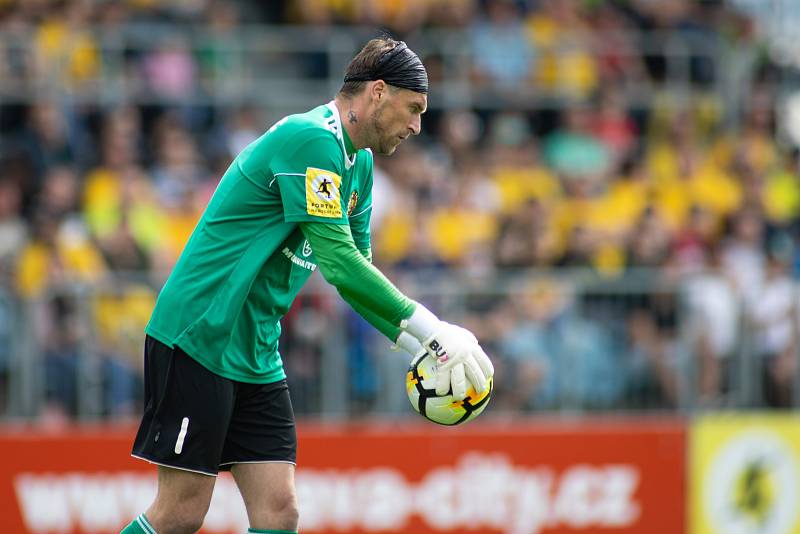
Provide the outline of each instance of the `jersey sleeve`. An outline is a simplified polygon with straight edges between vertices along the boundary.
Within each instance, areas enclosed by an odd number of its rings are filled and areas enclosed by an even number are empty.
[[[339,293],[342,297],[356,312],[381,333],[395,343],[401,332],[399,326],[392,324],[360,304],[359,301],[347,292],[339,289]],[[359,249],[359,251],[368,262],[372,263],[371,252],[369,249]]]
[[[319,221],[336,224],[347,224],[346,204],[342,197],[349,185],[341,182],[344,173],[342,149],[335,137],[324,129],[318,128],[309,132],[300,132],[287,142],[285,150],[271,161],[270,169],[278,186],[284,210],[284,221],[290,222]]]
[[[303,223],[300,228],[311,246],[323,277],[334,286],[351,306],[369,322],[393,341],[398,337],[400,321],[407,318],[415,311],[416,304],[404,295],[375,267],[356,249],[348,226],[312,223]]]
[[[359,250],[371,249],[370,223],[372,204],[373,173],[372,168],[371,153],[367,177],[361,191],[358,196],[358,200],[355,205],[348,218],[354,242],[356,246]]]
[[[351,307],[355,311],[371,325],[391,341],[395,343],[401,332],[400,327],[387,321],[361,304],[356,297],[352,296],[349,292],[342,290],[338,290],[340,295]]]

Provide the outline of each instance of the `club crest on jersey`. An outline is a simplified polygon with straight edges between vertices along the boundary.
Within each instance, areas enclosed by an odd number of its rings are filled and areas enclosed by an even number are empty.
[[[355,208],[357,204],[358,200],[358,193],[355,191],[353,191],[348,204],[347,213],[348,216],[351,215]]]
[[[342,210],[340,194],[341,178],[340,176],[330,171],[309,167],[306,169],[306,208],[309,215],[324,217],[337,218],[342,217]]]

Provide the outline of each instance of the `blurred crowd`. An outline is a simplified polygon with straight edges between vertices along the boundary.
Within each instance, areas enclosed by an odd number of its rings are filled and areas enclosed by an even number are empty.
[[[283,114],[302,110],[268,109],[254,104],[182,106],[175,101],[199,84],[213,49],[186,49],[180,42],[144,53],[127,52],[124,68],[156,97],[144,103],[75,103],[58,92],[90,86],[105,66],[92,32],[142,23],[171,23],[179,30],[199,26],[230,36],[239,21],[320,26],[352,23],[384,27],[410,42],[432,28],[463,29],[472,85],[505,100],[540,91],[550,96],[539,108],[516,105],[449,109],[433,106],[423,119],[423,134],[376,163],[372,230],[375,261],[412,294],[443,308],[448,305],[434,280],[472,280],[459,286],[463,319],[491,351],[498,365],[497,405],[506,409],[675,407],[681,403],[679,377],[688,373],[699,403],[721,406],[736,387],[742,347],[747,345],[762,396],[752,402],[772,406],[790,405],[798,351],[800,166],[797,150],[778,136],[773,66],[760,53],[751,21],[717,1],[303,0],[284,2],[179,1],[71,2],[0,0],[0,80],[52,79],[52,90],[26,100],[0,100],[0,273],[9,303],[18,295],[34,310],[26,323],[42,354],[47,415],[62,416],[79,412],[81,359],[90,349],[99,365],[102,414],[124,417],[140,409],[142,332],[158,290],[230,160]],[[301,298],[285,321],[284,355],[300,413],[319,410],[320,360],[325,318],[341,308],[312,294]],[[749,84],[732,103],[716,91],[728,60],[689,46],[688,97],[671,92],[667,53],[640,46],[636,35],[662,31],[684,36],[689,43],[717,40],[746,64]],[[351,396],[366,410],[380,394],[374,332],[352,317],[346,334]],[[7,381],[13,362],[14,321],[4,320],[1,334],[0,377]],[[434,51],[426,57],[434,89],[446,74]],[[631,84],[648,88],[644,101],[630,102],[623,90]],[[33,32],[34,50],[20,55],[11,43]],[[578,284],[578,273],[589,272],[595,282]]]

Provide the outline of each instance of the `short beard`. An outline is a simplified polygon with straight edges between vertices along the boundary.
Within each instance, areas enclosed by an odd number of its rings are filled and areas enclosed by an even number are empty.
[[[378,107],[373,114],[368,123],[368,130],[371,141],[370,145],[377,154],[384,155],[391,155],[395,150],[397,146],[385,146],[387,139],[386,132],[380,122],[383,111],[382,107]]]

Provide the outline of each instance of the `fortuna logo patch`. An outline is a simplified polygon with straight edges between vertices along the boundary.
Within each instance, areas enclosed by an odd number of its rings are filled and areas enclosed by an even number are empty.
[[[341,177],[334,173],[326,170],[308,167],[306,171],[306,188],[307,214],[321,217],[342,218],[342,210],[340,194]]]
[[[358,193],[355,191],[353,191],[348,204],[347,213],[348,216],[351,215],[355,208],[357,204],[358,198]]]

